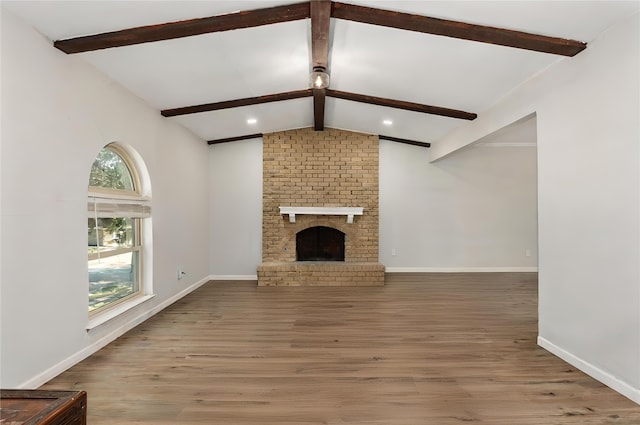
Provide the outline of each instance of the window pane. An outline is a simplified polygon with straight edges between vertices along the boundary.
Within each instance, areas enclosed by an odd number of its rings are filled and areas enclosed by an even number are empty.
[[[130,248],[138,244],[137,237],[136,224],[138,220],[130,218],[97,218],[97,227],[95,218],[88,218],[88,253],[92,254],[112,251],[119,248]]]
[[[122,190],[133,191],[135,190],[131,173],[125,161],[115,152],[105,147],[98,155],[93,164],[91,170],[89,186],[100,187]]]
[[[88,262],[89,274],[89,312],[102,307],[139,291],[138,270],[138,263],[139,253],[136,251],[126,253],[90,261]]]

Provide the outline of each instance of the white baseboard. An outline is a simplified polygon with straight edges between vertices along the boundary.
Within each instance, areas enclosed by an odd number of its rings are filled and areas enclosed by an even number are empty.
[[[209,279],[216,281],[236,280],[251,281],[257,281],[258,279],[257,275],[212,275]]]
[[[538,336],[537,341],[538,345],[592,377],[628,398],[636,403],[640,404],[640,389],[633,387],[629,384],[604,371],[588,362],[585,361],[545,339],[544,337]]]
[[[178,293],[158,304],[151,309],[145,311],[91,344],[36,376],[17,386],[18,389],[35,389],[39,387],[68,369],[101,349],[122,335],[156,314],[165,308],[182,298],[212,279],[211,275],[207,277],[189,286]]]
[[[386,267],[384,272],[391,273],[459,273],[492,272],[538,272],[538,267]]]

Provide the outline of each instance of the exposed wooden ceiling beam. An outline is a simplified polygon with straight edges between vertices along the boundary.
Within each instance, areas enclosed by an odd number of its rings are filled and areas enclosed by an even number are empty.
[[[393,137],[389,136],[379,135],[379,139],[382,140],[387,140],[395,142],[407,144],[417,146],[429,148],[431,144],[427,142],[421,142],[412,140]]]
[[[566,56],[573,56],[586,48],[586,44],[578,41],[534,34],[524,32],[435,18],[418,15],[335,2],[332,9],[332,17],[346,20],[412,31],[413,31],[506,46],[535,51]]]
[[[212,111],[259,104],[273,102],[296,99],[300,98],[313,96],[312,89],[301,90],[281,93],[241,99],[218,102],[170,109],[162,110],[161,114],[166,117]]]
[[[267,95],[191,106],[162,110],[161,115],[168,117],[219,110],[294,99],[314,96],[314,110],[316,102],[325,102],[325,96],[382,106],[454,118],[470,120],[477,118],[477,114],[464,111],[428,105],[371,96],[329,89],[306,89],[302,90]],[[314,114],[314,126],[318,131],[318,123],[324,123],[324,107],[319,114]]]
[[[240,136],[227,138],[211,140],[207,141],[208,145],[212,145],[217,144],[238,141],[253,139],[263,137],[263,133],[257,133],[255,134],[246,135]]]
[[[311,31],[312,35],[311,41],[312,59],[312,70],[318,70],[328,72],[329,46],[330,19],[331,17],[331,0],[311,0],[310,5]],[[324,128],[324,119],[325,101],[326,95],[325,88],[313,88],[314,106],[314,129],[321,132]]]
[[[145,26],[63,40],[55,41],[53,46],[69,54],[158,41],[224,31],[246,28],[291,21],[305,19],[310,17],[310,7],[309,2],[300,3],[247,11],[243,11],[230,14]]]
[[[396,100],[346,92],[331,89],[327,89],[327,96],[337,98],[376,105],[436,115],[460,119],[473,120],[477,118],[477,114],[464,111],[440,107]]]
[[[329,40],[331,9],[331,0],[311,0],[310,5],[311,31],[312,35],[311,43],[312,51],[312,68],[321,67],[328,70]]]
[[[314,131],[324,131],[324,117],[326,93],[326,89],[322,88],[323,89],[313,89],[314,107]]]
[[[211,140],[207,141],[207,145],[211,145],[239,141],[254,139],[263,137],[263,133],[255,133],[257,134],[252,134],[233,137],[218,139]],[[411,140],[382,135],[378,135],[380,140],[386,140],[401,143],[412,145],[416,146],[429,148],[431,144],[427,142],[422,142]]]
[[[454,118],[470,120],[477,118],[477,114],[464,111],[428,105],[352,93],[330,89],[306,89],[302,90],[267,95],[191,106],[162,110],[161,115],[168,117],[219,110],[294,99],[314,96],[314,110],[317,102],[325,103],[325,96],[382,106]],[[318,123],[324,123],[324,108],[321,108],[321,114],[314,114],[314,127],[318,130]]]
[[[524,32],[417,15],[336,2],[331,3],[327,0],[313,0],[313,1],[202,18],[132,28],[116,31],[55,41],[53,46],[69,54],[178,38],[223,31],[254,27],[309,18],[314,3],[329,3],[331,17],[382,26],[488,43],[566,56],[573,56],[586,48],[586,43],[573,40],[528,33]]]

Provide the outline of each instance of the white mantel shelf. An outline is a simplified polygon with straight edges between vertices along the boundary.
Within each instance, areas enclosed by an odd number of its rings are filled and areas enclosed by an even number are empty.
[[[351,224],[355,215],[363,215],[363,207],[303,207],[279,206],[280,214],[288,214],[290,223],[295,223],[295,215],[343,215],[347,216],[347,223]]]

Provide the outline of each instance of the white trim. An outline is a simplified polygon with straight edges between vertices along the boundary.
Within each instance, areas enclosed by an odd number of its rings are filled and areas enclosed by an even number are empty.
[[[89,331],[117,317],[131,309],[155,297],[154,293],[149,295],[144,295],[135,297],[130,300],[115,306],[101,313],[90,319],[85,329]]]
[[[150,204],[152,200],[150,196],[143,196],[136,193],[137,192],[124,193],[118,190],[110,190],[97,187],[89,187],[88,194],[88,198],[95,198],[101,203],[137,203]],[[94,190],[96,189],[104,189],[102,190]]]
[[[354,215],[363,215],[363,207],[305,207],[279,206],[280,214],[288,214],[290,223],[295,223],[296,217],[295,219],[296,214],[305,215],[343,215],[347,216],[347,223],[351,224],[353,223]]]
[[[565,350],[554,344],[541,336],[538,336],[537,341],[538,345],[597,380],[636,403],[640,404],[640,388],[636,388],[605,371]]]
[[[537,147],[537,142],[480,142],[472,146],[480,148],[494,148],[509,147],[524,148]]]
[[[141,313],[136,317],[129,321],[93,343],[39,374],[17,386],[18,389],[34,389],[39,387],[68,369],[101,349],[128,331],[142,323],[162,310],[190,293],[211,280],[211,276],[208,276],[203,279],[186,288],[180,292],[160,303],[151,309]]]
[[[89,196],[87,206],[88,218],[94,218],[98,217],[100,218],[121,217],[126,218],[130,217],[141,218],[147,218],[151,216],[151,203],[147,200],[114,198],[102,198]]]
[[[119,247],[111,250],[107,250],[88,254],[88,261],[91,261],[103,259],[128,253],[136,252],[140,252],[143,246],[139,245],[134,246],[121,248]]]
[[[219,281],[236,280],[241,281],[239,280],[246,281],[257,281],[258,278],[257,275],[214,275],[210,276],[210,280]]]
[[[484,272],[538,272],[538,267],[386,267],[384,272],[391,273],[461,273]]]

